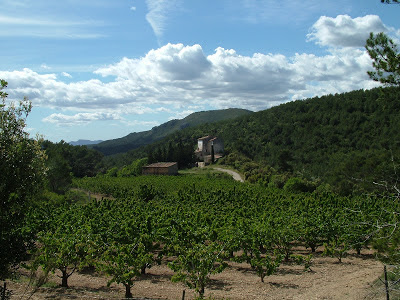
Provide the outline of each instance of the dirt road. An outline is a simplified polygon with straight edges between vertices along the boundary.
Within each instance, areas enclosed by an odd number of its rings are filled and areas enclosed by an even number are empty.
[[[223,172],[225,172],[231,175],[234,179],[234,180],[242,182],[244,182],[244,180],[239,173],[236,172],[229,169],[226,169],[218,167],[214,167],[213,169]]]

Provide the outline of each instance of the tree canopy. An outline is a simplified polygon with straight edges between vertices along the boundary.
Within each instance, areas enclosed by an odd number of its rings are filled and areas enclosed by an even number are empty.
[[[22,231],[22,225],[24,221],[25,211],[28,202],[41,187],[45,173],[45,153],[41,149],[38,139],[31,139],[26,131],[24,131],[26,124],[26,118],[30,112],[32,107],[30,101],[26,98],[20,102],[18,106],[6,103],[7,94],[3,90],[7,85],[6,81],[0,79],[0,96],[1,100],[0,107],[0,246],[0,279],[4,279],[8,274],[14,265],[18,264],[24,258],[27,246],[29,245],[26,234]]]
[[[368,71],[368,74],[372,80],[378,81],[386,85],[400,85],[400,54],[397,45],[384,33],[382,32],[375,35],[374,33],[370,33],[370,36],[366,42],[365,48],[373,61],[372,65],[376,71]]]

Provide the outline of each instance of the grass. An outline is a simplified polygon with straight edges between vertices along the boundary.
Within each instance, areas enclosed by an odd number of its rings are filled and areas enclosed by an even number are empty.
[[[179,174],[184,175],[190,175],[202,177],[215,178],[219,178],[232,179],[232,176],[224,172],[223,172],[213,169],[213,166],[207,166],[203,168],[199,168],[195,167],[190,169],[180,170],[179,169]]]

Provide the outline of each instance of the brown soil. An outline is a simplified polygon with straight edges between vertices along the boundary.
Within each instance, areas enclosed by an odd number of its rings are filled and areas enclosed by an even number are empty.
[[[360,255],[353,254],[343,259],[343,263],[338,263],[338,259],[323,257],[317,253],[313,259],[312,272],[305,272],[304,267],[291,263],[283,263],[276,274],[265,278],[265,283],[261,282],[255,271],[250,268],[248,264],[230,262],[228,268],[219,274],[211,276],[211,283],[206,287],[205,298],[216,299],[230,299],[234,300],[245,299],[364,299],[385,299],[383,284],[376,279],[383,273],[383,267],[381,263],[373,259],[371,253]],[[74,273],[69,279],[70,288],[66,289],[57,286],[60,282],[59,278],[54,275],[49,279],[57,287],[41,287],[34,293],[30,299],[122,299],[124,295],[124,289],[122,285],[113,284],[107,288],[107,278],[93,274]],[[132,293],[136,299],[182,299],[183,290],[186,290],[185,299],[194,299],[194,292],[180,283],[171,282],[172,271],[165,265],[152,267],[132,288]],[[30,289],[26,280],[21,279],[17,282],[9,282],[8,287],[13,290],[15,299],[28,299]]]

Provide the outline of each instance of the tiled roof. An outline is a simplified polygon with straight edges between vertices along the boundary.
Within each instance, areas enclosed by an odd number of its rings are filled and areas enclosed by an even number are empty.
[[[145,166],[143,167],[145,168],[153,167],[162,168],[167,168],[177,164],[177,162],[157,162],[159,163],[155,163]]]

